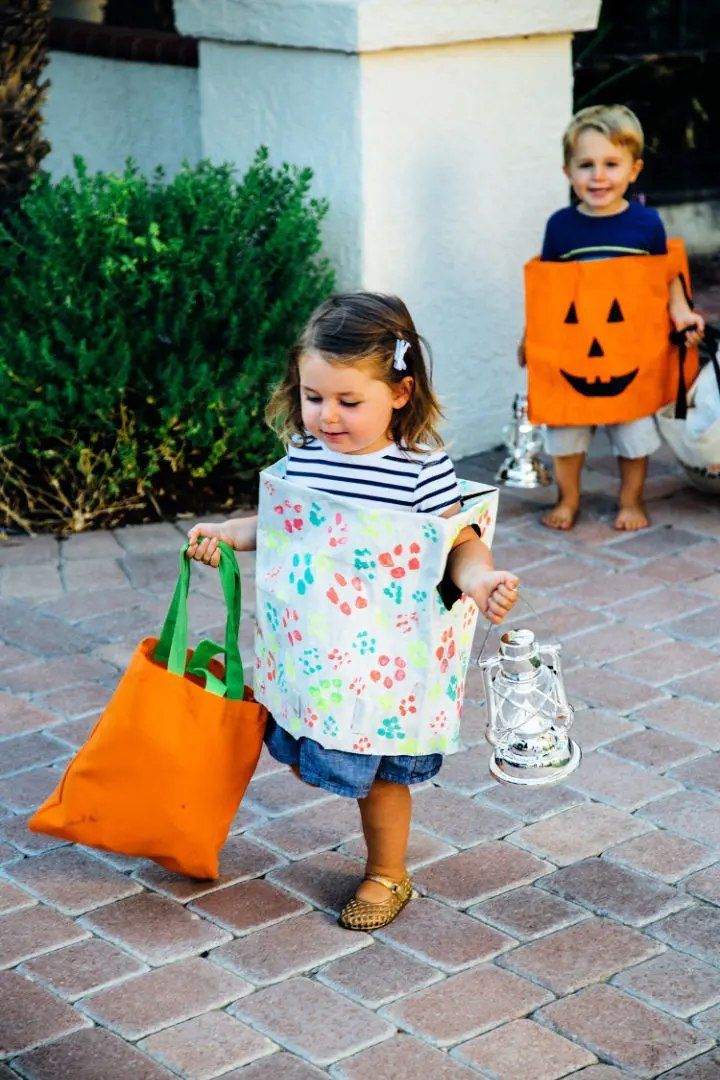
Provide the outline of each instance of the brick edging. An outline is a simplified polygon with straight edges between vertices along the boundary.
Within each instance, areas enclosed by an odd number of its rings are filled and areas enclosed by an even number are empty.
[[[54,18],[50,21],[49,48],[56,51],[134,61],[189,67],[198,67],[198,42],[196,38],[164,31],[108,26],[74,19]]]

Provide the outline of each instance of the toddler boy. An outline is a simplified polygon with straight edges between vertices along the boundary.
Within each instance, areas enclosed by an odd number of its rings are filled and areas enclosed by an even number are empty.
[[[608,259],[632,255],[663,255],[667,251],[665,230],[657,212],[625,197],[629,185],[636,180],[643,166],[644,135],[635,113],[621,105],[600,105],[583,109],[573,117],[563,136],[564,171],[579,202],[556,212],[547,221],[541,259],[555,261]],[[652,414],[625,424],[604,425],[618,461],[621,483],[615,529],[638,531],[649,524],[642,499],[649,455],[661,445]],[[547,427],[547,448],[553,456],[559,493],[558,502],[541,520],[549,528],[564,530],[572,528],[580,506],[580,480],[585,457],[595,430],[595,426]],[[688,346],[696,345],[703,338],[704,320],[689,307],[680,278],[676,277],[669,285],[668,310],[675,330],[692,328],[687,335]],[[525,365],[524,341],[519,350],[520,364]]]

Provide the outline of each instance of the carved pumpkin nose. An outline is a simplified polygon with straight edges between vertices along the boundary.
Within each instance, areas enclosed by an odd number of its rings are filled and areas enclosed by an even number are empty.
[[[604,352],[597,338],[593,338],[588,354],[588,357],[600,357],[604,356]]]

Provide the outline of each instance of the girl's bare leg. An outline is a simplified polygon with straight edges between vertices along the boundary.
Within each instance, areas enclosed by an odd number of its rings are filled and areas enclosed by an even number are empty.
[[[561,530],[567,530],[573,527],[580,505],[580,478],[586,454],[584,453],[553,457],[556,480],[559,491],[558,503],[541,518],[542,523],[550,528]]]
[[[369,794],[358,802],[361,815],[363,831],[368,851],[366,872],[386,877],[399,883],[406,874],[405,864],[412,812],[412,802],[409,786],[376,779]],[[357,897],[372,902],[385,902],[388,898],[388,890],[376,882],[364,881],[356,891]]]
[[[615,520],[615,528],[624,531],[635,531],[648,527],[649,522],[644,505],[644,487],[648,465],[648,457],[636,458],[626,458],[618,456],[618,462],[621,480],[621,485],[619,497],[619,510]]]

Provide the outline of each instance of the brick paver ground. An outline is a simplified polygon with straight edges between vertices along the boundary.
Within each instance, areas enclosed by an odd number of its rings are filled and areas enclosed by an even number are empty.
[[[720,515],[718,502],[689,488],[666,452],[653,458],[648,488],[652,528],[632,537],[612,531],[614,464],[600,445],[587,470],[588,501],[574,532],[552,534],[538,524],[538,508],[552,493],[502,493],[495,562],[519,572],[532,609],[519,605],[518,621],[562,642],[584,764],[565,784],[537,792],[500,787],[488,778],[480,673],[469,672],[463,748],[418,795],[409,861],[422,896],[386,931],[372,936],[341,931],[333,917],[357,880],[362,853],[356,805],[303,786],[265,754],[231,831],[217,882],[189,882],[147,862],[78,849],[28,832],[24,823],[86,737],[139,637],[158,628],[174,577],[182,524],[156,524],[58,540],[11,538],[0,550],[0,1076],[60,1080],[119,1080],[169,1077],[280,1080],[394,1078],[527,1080],[720,1077],[720,756]],[[191,607],[195,631],[216,633],[222,617],[215,574],[198,566]],[[248,661],[251,654],[252,560],[242,557],[245,611],[241,642]],[[500,455],[494,452],[463,462],[464,474],[489,481]]]

